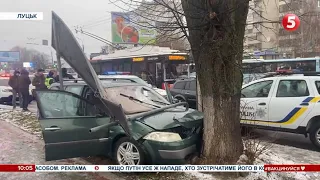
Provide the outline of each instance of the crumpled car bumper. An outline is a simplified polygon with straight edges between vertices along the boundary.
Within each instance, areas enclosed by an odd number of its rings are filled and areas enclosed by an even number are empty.
[[[200,149],[200,144],[201,140],[200,135],[196,134],[192,136],[177,142],[159,142],[155,141],[145,140],[142,144],[147,154],[148,159],[150,164],[183,164],[187,163],[189,158],[198,153]]]

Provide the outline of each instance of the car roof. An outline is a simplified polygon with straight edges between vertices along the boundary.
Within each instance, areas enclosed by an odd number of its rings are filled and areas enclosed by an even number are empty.
[[[113,87],[130,86],[143,86],[143,85],[135,83],[125,83],[109,82],[105,82],[104,84],[103,82],[103,87],[108,88]],[[84,81],[80,81],[76,82],[72,81],[64,81],[63,84],[68,86],[73,85],[83,85],[81,86],[87,85]],[[54,83],[50,86],[60,86],[60,83],[58,82]]]

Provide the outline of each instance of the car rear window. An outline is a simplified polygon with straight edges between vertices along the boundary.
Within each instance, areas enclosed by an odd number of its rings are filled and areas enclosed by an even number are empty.
[[[186,82],[182,81],[181,82],[177,82],[174,86],[174,89],[184,89]]]

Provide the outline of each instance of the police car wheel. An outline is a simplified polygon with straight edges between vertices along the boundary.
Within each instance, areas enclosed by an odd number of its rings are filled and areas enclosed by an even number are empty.
[[[116,144],[115,146],[114,157],[115,160],[118,165],[143,165],[145,162],[145,155],[142,148],[141,147],[137,142],[127,137],[122,137],[124,138],[119,139]]]
[[[316,122],[318,123],[313,124],[311,128],[310,129],[310,139],[313,144],[318,148],[320,149],[320,122]]]

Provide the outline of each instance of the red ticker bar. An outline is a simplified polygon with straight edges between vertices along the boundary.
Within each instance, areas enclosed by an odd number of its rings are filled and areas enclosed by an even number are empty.
[[[19,164],[0,164],[0,172],[35,172],[35,165]]]
[[[299,172],[320,172],[320,165],[298,165],[294,164],[296,165],[264,165],[264,170],[267,172]]]

